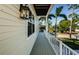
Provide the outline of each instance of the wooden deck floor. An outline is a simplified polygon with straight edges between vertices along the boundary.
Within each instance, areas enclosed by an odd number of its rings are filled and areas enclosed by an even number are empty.
[[[50,45],[48,41],[43,32],[39,32],[38,36],[35,43],[33,48],[31,52],[31,55],[55,55],[54,51]]]

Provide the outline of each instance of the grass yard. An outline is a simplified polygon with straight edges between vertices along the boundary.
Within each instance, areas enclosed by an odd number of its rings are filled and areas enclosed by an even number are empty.
[[[70,47],[75,50],[79,50],[79,40],[75,39],[71,39],[65,38],[65,40],[61,40]]]

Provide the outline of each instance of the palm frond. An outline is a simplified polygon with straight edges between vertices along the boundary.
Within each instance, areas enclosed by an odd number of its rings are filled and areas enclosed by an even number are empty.
[[[65,20],[67,20],[67,16],[65,14],[61,14],[58,16],[65,18]]]
[[[48,18],[51,19],[52,19],[53,16],[54,18],[57,17],[53,14],[48,15]]]
[[[49,17],[47,18],[51,20],[53,18],[51,16],[47,16]]]
[[[78,9],[79,8],[79,4],[71,4],[69,8],[68,7],[69,11],[71,9]]]
[[[71,18],[75,19],[78,19],[79,17],[79,15],[75,13],[71,14],[69,14],[69,18],[73,17]]]
[[[74,14],[69,14],[68,18],[69,17],[70,19],[73,15]]]
[[[63,6],[59,6],[61,7],[56,8],[56,14],[58,17],[61,12],[63,8]]]

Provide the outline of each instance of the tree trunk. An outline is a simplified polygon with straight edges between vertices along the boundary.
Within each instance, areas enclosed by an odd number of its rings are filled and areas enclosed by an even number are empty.
[[[70,38],[71,40],[72,30],[72,25],[70,25],[70,31],[69,36],[70,34]]]
[[[72,23],[73,19],[74,9],[72,9],[72,17],[70,27],[70,40],[72,37]]]
[[[56,16],[55,27],[55,37],[57,37],[57,18]]]

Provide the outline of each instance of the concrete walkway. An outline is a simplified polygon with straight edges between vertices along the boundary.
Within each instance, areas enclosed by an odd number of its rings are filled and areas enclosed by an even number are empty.
[[[55,55],[54,51],[53,51],[51,46],[50,45],[43,32],[39,32],[37,39],[31,52],[31,55]]]

